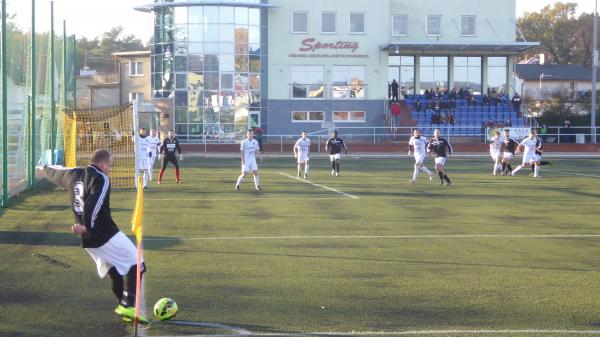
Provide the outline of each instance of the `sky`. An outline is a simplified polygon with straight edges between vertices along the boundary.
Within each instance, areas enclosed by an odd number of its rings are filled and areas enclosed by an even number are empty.
[[[115,26],[122,25],[125,29],[125,34],[132,34],[140,38],[145,43],[149,42],[152,32],[152,14],[139,12],[132,9],[136,6],[152,3],[153,0],[54,0],[55,10],[55,30],[62,35],[62,21],[67,20],[67,34],[75,34],[79,37],[83,36],[92,39]],[[30,13],[31,0],[7,0],[7,13],[17,13],[16,21],[21,26],[29,30],[31,20]],[[36,8],[37,16],[36,23],[38,31],[47,31],[50,24],[50,0],[36,0]],[[517,16],[521,16],[526,11],[538,11],[546,5],[552,4],[557,0],[517,0]],[[563,0],[563,2],[578,2],[579,12],[593,12],[594,0]]]

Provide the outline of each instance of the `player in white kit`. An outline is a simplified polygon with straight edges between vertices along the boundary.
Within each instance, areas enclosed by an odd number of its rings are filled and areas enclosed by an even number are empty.
[[[539,158],[536,153],[537,145],[536,134],[534,131],[530,131],[529,136],[522,141],[517,149],[523,151],[523,160],[521,165],[520,165],[511,172],[511,175],[514,175],[524,167],[529,166],[535,167],[533,177],[538,179],[539,175]]]
[[[259,177],[257,164],[256,159],[256,154],[260,155],[260,150],[258,142],[254,138],[254,134],[252,130],[247,130],[247,137],[241,144],[240,148],[241,154],[242,172],[237,181],[236,186],[236,190],[240,190],[240,186],[244,179],[247,173],[253,172],[254,177],[255,190],[261,190]]]
[[[430,181],[432,180],[432,173],[424,166],[424,162],[426,155],[427,141],[426,137],[421,135],[421,131],[417,129],[414,131],[414,135],[409,141],[409,150],[408,155],[414,154],[415,161],[413,177],[408,181],[411,183],[415,183],[418,176],[421,170],[422,171],[429,175],[428,176]]]
[[[308,175],[309,167],[309,159],[310,143],[310,139],[308,139],[308,135],[306,131],[303,131],[300,139],[298,139],[293,149],[294,152],[294,156],[297,161],[297,175],[300,179],[301,175],[302,166],[304,166],[304,179],[307,179]]]
[[[150,165],[150,159],[151,153],[149,150],[149,146],[145,128],[141,128],[138,135],[134,137],[134,142],[136,154],[135,165],[135,185],[137,189],[138,178],[140,174],[143,176],[143,189],[148,189],[147,184],[149,175]]]
[[[494,162],[493,175],[496,176],[498,172],[502,172],[502,164],[501,166],[502,158],[501,150],[502,148],[502,142],[500,138],[500,131],[494,131],[490,140],[489,148],[491,157]]]
[[[160,139],[156,136],[156,133],[154,129],[150,129],[150,136],[146,137],[148,144],[150,154],[149,161],[149,171],[148,169],[149,177],[149,181],[152,181],[153,170],[158,154],[159,147],[161,143]]]

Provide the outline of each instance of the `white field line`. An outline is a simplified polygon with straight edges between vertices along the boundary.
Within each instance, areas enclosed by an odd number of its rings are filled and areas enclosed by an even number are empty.
[[[186,241],[244,241],[279,240],[288,240],[341,239],[353,240],[362,239],[465,239],[488,238],[505,238],[528,239],[572,239],[595,238],[600,238],[600,234],[575,234],[571,235],[535,234],[478,234],[468,235],[463,235],[374,235],[351,235],[343,236],[339,235],[307,236],[259,236],[237,237],[181,237],[159,238],[148,238],[143,240],[148,241],[169,241],[173,240]]]
[[[240,328],[219,324],[212,323],[198,322],[186,321],[175,320],[171,321],[158,322],[160,324],[180,326],[190,327],[209,328],[228,330],[236,333],[243,336],[249,336],[253,334],[250,331]],[[226,336],[236,336],[230,334]]]
[[[236,202],[236,201],[243,202],[248,202],[249,198],[253,201],[260,200],[280,200],[283,198],[273,197],[250,197],[246,198],[145,198],[145,201],[229,201]],[[285,197],[286,200],[339,200],[344,198],[340,196],[341,197],[319,197],[315,198],[311,197],[292,197],[294,198]]]
[[[600,178],[600,175],[586,174],[579,173],[575,173],[560,171],[556,171],[552,170],[542,169],[542,173],[545,172],[550,172],[548,173],[567,175],[584,177],[599,178]]]
[[[309,184],[318,187],[334,192],[349,198],[357,200],[360,199],[359,197],[343,192],[337,190],[333,188],[327,186],[314,183],[307,180],[302,179],[280,172],[279,173],[280,175]]]
[[[278,336],[283,337],[314,336],[404,336],[431,335],[521,335],[547,335],[551,334],[566,335],[600,335],[600,330],[549,330],[526,329],[522,330],[426,330],[388,331],[338,332],[317,332],[295,333],[249,333],[244,336],[269,337],[274,337]],[[187,337],[232,337],[232,334],[205,334],[203,335],[184,336]],[[161,336],[164,337],[178,337],[176,336]]]
[[[347,155],[343,158],[355,159],[360,158],[404,158],[413,160],[413,156],[407,156],[405,151],[395,153],[355,153]],[[579,153],[545,153],[543,157],[547,158],[600,158],[600,153]],[[195,155],[187,155],[191,158],[226,159],[239,159],[239,153],[223,154],[202,154]],[[482,151],[477,153],[457,153],[452,155],[452,157],[467,158],[489,158],[489,152]],[[291,158],[292,161],[294,157],[287,154],[272,153],[264,156],[265,160],[272,158]],[[319,153],[311,152],[311,158],[329,158],[329,154],[325,153]],[[210,163],[201,164],[195,163],[188,163],[184,166],[214,166]]]

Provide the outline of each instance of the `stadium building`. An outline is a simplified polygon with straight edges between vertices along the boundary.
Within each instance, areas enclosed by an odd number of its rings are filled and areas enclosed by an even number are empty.
[[[488,88],[514,93],[514,72],[516,56],[540,44],[533,42],[516,42],[516,0],[500,1],[459,0],[418,2],[402,0],[334,0],[330,1],[314,0],[295,1],[287,0],[204,0],[157,0],[152,4],[138,6],[137,10],[152,13],[154,20],[154,43],[151,49],[152,67],[152,95],[154,100],[167,100],[173,111],[164,115],[184,142],[232,142],[242,137],[247,128],[261,126],[268,135],[298,134],[300,130],[317,131],[327,127],[387,127],[384,115],[388,112],[389,84],[393,79],[398,80],[403,94],[412,98],[428,89],[468,88],[476,93],[485,93]],[[486,118],[481,111],[471,111],[474,125]],[[422,123],[415,118],[414,125]]]

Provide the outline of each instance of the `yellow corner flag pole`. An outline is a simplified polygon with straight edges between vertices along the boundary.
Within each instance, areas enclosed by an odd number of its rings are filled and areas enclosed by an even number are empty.
[[[137,194],[135,207],[132,218],[132,230],[136,237],[137,247],[137,270],[136,289],[135,312],[136,318],[134,322],[134,337],[138,336],[137,330],[138,329],[140,309],[141,287],[141,264],[143,253],[143,248],[142,244],[143,232],[142,222],[143,218],[143,179],[140,175],[137,182]]]

